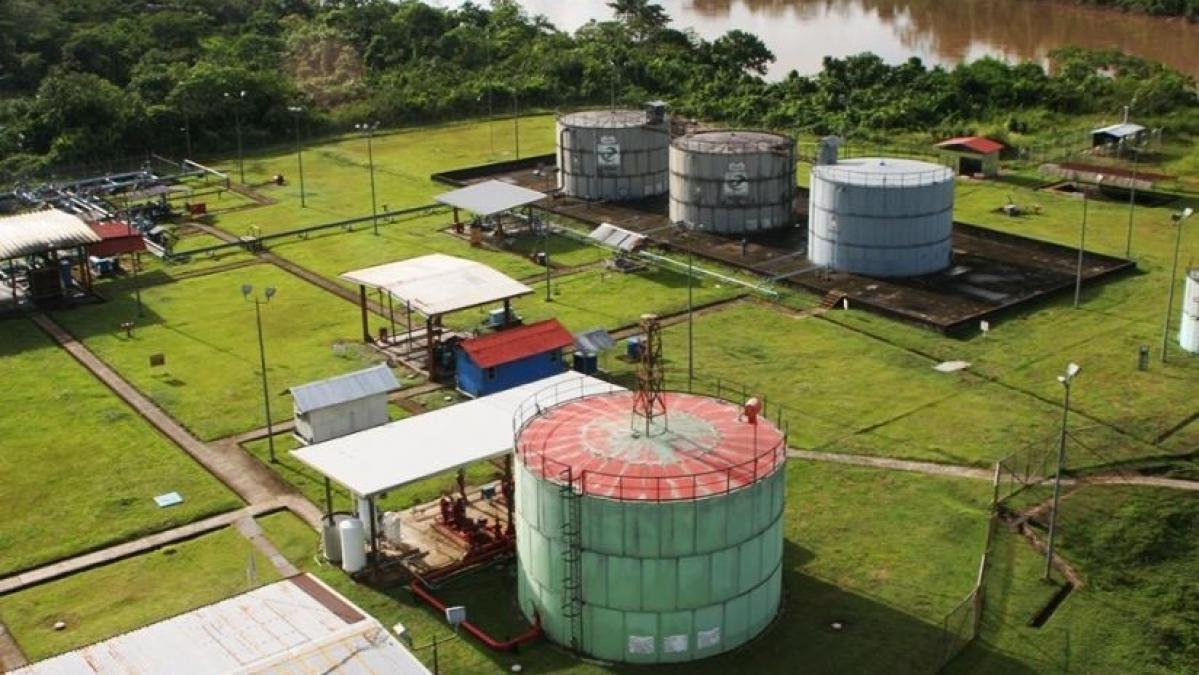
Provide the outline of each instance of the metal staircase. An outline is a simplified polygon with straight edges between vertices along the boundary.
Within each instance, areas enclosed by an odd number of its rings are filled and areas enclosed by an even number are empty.
[[[568,466],[559,474],[562,515],[561,532],[562,538],[563,585],[562,608],[563,615],[570,624],[570,647],[576,651],[583,651],[583,620],[581,518],[581,492],[575,489],[572,469]]]

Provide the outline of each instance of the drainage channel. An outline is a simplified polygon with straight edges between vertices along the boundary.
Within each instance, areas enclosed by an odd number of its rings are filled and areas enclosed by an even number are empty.
[[[1039,628],[1043,627],[1075,588],[1072,582],[1066,581],[1055,593],[1045,605],[1029,620],[1028,625],[1033,628]]]

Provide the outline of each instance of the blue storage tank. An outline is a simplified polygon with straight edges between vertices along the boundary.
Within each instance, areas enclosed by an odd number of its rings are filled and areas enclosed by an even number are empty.
[[[631,360],[641,360],[642,339],[638,335],[627,339],[626,344],[626,355]]]
[[[579,351],[573,353],[573,370],[583,374],[592,375],[598,373],[598,355],[594,353]]]

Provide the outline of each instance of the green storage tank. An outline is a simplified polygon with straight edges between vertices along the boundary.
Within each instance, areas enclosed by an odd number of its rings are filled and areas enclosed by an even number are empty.
[[[520,426],[517,437],[516,510],[519,603],[531,621],[536,613],[549,637],[588,656],[616,662],[659,663],[691,661],[728,651],[756,637],[777,615],[781,597],[785,440],[779,429],[763,417],[752,421],[742,408],[717,399],[678,393],[665,393],[667,417],[656,419],[647,435],[643,418],[632,418],[634,392],[617,392],[578,399],[550,407]]]

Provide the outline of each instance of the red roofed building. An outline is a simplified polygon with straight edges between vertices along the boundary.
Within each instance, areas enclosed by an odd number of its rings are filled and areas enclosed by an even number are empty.
[[[960,175],[993,177],[999,175],[999,156],[1006,145],[984,137],[974,136],[947,139],[936,144],[943,158]]]
[[[104,221],[90,224],[93,231],[101,238],[100,242],[90,244],[87,248],[88,255],[103,258],[117,255],[142,251],[146,250],[145,243],[140,233],[122,221]]]
[[[470,396],[482,396],[532,382],[565,371],[562,349],[574,345],[574,337],[555,318],[466,340],[459,344],[456,354],[457,388]]]

